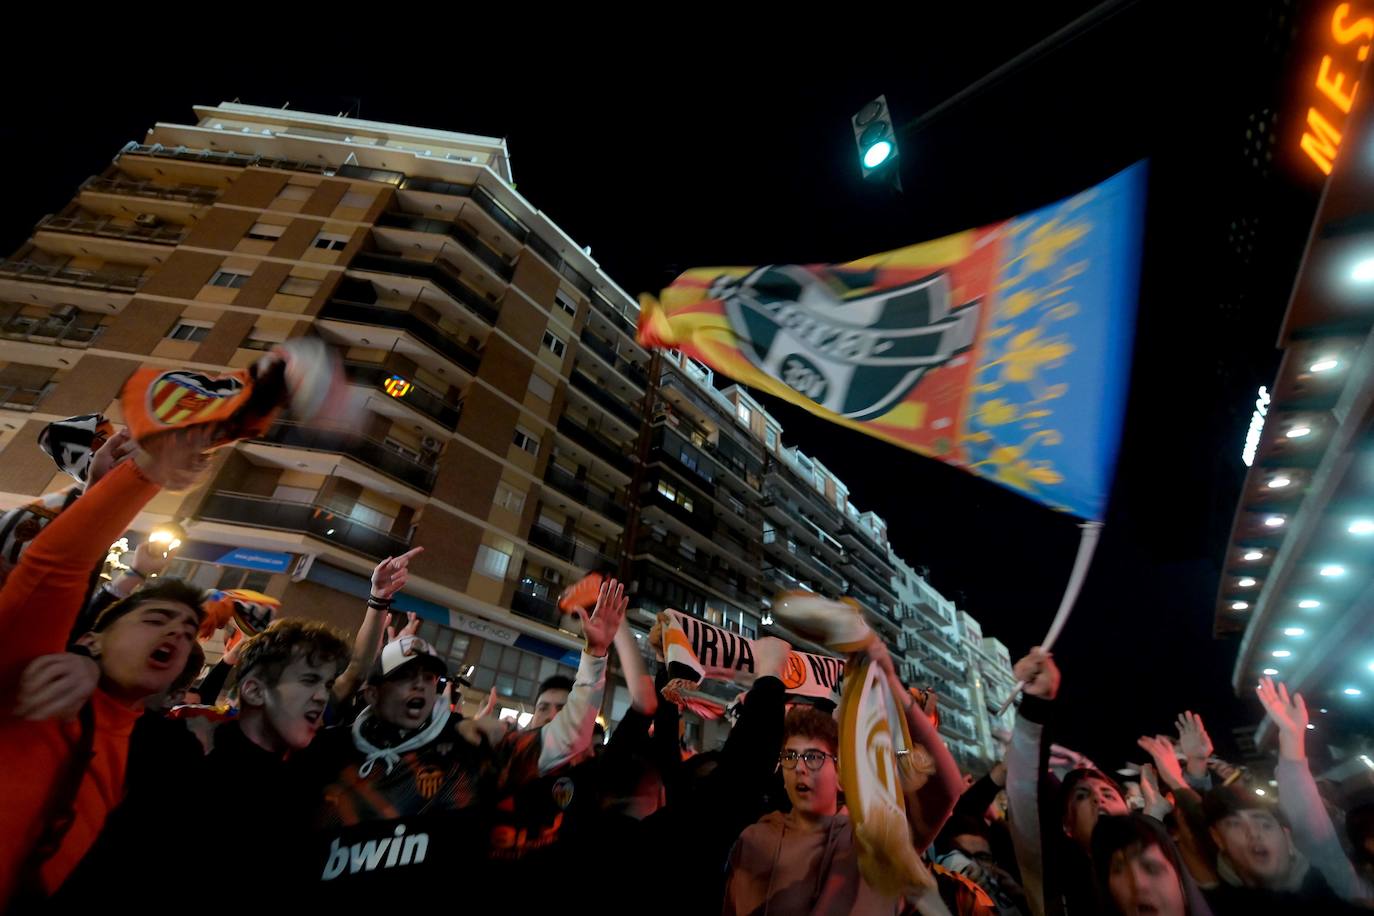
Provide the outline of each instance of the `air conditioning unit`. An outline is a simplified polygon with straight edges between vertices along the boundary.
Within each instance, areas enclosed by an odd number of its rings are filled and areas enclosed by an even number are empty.
[[[135,216],[134,221],[138,226],[146,228],[156,228],[162,223],[162,219],[158,215],[151,213],[142,213]]]
[[[553,569],[547,569],[546,574],[547,581],[551,584],[557,585],[562,583],[563,579],[561,573]]]
[[[429,436],[422,437],[421,448],[427,452],[438,452],[441,447],[441,443],[437,438]]]

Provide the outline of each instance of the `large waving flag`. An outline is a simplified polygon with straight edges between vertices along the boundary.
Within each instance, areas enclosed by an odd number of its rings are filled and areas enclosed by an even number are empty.
[[[1111,482],[1124,406],[1140,259],[1145,167],[1137,164],[1089,190],[1017,218],[844,264],[691,269],[655,298],[643,296],[638,337],[644,346],[678,349],[727,376],[800,405],[818,416],[976,473],[1065,512],[1100,521]]]

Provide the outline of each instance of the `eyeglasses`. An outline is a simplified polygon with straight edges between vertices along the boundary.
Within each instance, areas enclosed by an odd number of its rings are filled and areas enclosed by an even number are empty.
[[[784,769],[791,770],[796,769],[798,760],[803,761],[807,770],[811,772],[819,771],[827,759],[838,761],[838,756],[818,751],[812,751],[798,752],[794,750],[788,750],[780,754],[779,762]]]

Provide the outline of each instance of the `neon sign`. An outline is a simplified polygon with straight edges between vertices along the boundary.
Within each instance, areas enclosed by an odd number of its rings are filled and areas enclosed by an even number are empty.
[[[1248,467],[1252,466],[1258,448],[1268,409],[1271,399],[1266,387],[1262,386],[1259,390],[1246,438],[1245,445],[1242,455],[1242,461]]]
[[[1299,144],[1302,150],[1323,174],[1329,175],[1341,143],[1346,118],[1351,111],[1358,84],[1357,74],[1370,54],[1370,43],[1374,38],[1374,17],[1362,17],[1349,22],[1352,12],[1351,3],[1342,3],[1335,7],[1330,22],[1328,46],[1332,52],[1322,55],[1312,87],[1319,93],[1315,103],[1308,108],[1305,129]],[[1351,45],[1358,40],[1363,41],[1357,46]]]
[[[400,375],[393,374],[384,381],[382,387],[392,398],[403,398],[414,388],[414,384]]]

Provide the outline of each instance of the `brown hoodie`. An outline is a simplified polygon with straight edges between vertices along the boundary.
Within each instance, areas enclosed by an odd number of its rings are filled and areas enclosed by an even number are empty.
[[[852,826],[845,808],[839,814],[821,820],[821,828],[805,831],[798,829],[788,815],[773,811],[743,832],[731,853],[723,916],[749,916],[805,914],[816,916],[841,916],[898,913],[899,898],[879,896],[860,876]]]

